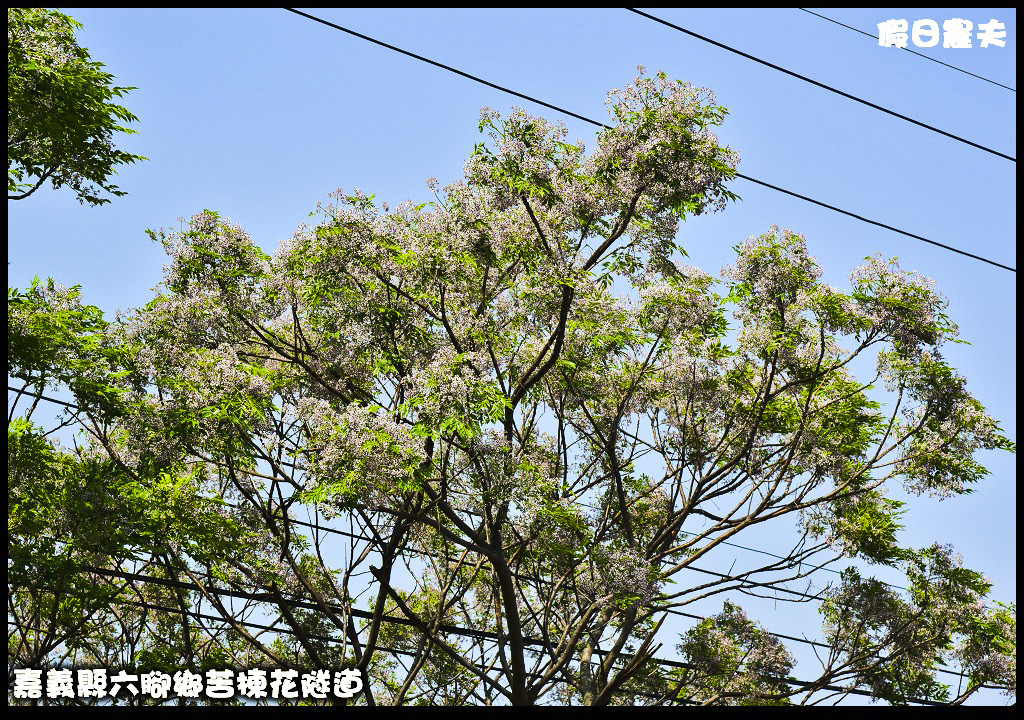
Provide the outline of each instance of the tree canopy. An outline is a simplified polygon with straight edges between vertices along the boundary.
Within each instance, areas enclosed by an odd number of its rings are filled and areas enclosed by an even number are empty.
[[[150,231],[169,253],[164,281],[151,303],[110,320],[53,281],[9,292],[8,374],[17,381],[9,422],[9,662],[11,667],[134,667],[164,670],[356,668],[363,681],[358,695],[307,701],[374,704],[785,704],[858,691],[889,702],[961,702],[985,685],[1015,692],[1015,609],[988,601],[991,585],[943,544],[915,549],[900,543],[902,504],[886,493],[897,482],[913,493],[948,497],[967,493],[987,473],[974,457],[980,449],[1015,450],[941,353],[958,332],[934,283],[877,255],[852,271],[847,290],[829,286],[800,233],[774,226],[736,246],[735,262],[718,277],[682,263],[679,219],[725,209],[738,158],[712,131],[727,115],[709,92],[664,76],[642,76],[608,96],[615,126],[601,132],[591,154],[561,126],[523,112],[481,111],[480,130],[488,134],[466,161],[464,178],[445,187],[431,180],[434,201],[391,208],[360,192],[340,192],[271,257],[218,212],[202,211],[182,231]],[[840,581],[812,597],[822,612],[820,667],[798,672],[784,641],[736,604],[739,593],[782,588],[834,564],[845,567]],[[766,522],[794,545],[765,564],[717,574],[702,564],[712,552]],[[723,611],[670,638],[665,619],[708,597],[721,597]],[[32,414],[49,401],[62,402],[62,421],[81,430],[71,445],[54,443]],[[906,591],[860,574],[850,559],[905,570]],[[944,664],[964,672],[967,681],[955,693],[942,679]],[[853,374],[863,357],[876,359],[870,378]]]
[[[77,44],[73,32],[83,26],[69,16],[50,10],[35,8],[8,8],[8,150],[9,200],[26,199],[49,179],[53,188],[71,187],[80,202],[98,205],[110,202],[101,193],[121,196],[127,194],[109,181],[117,166],[147,158],[114,148],[113,132],[136,133],[122,124],[139,120],[125,108],[112,102],[134,88],[112,86],[113,76],[102,70],[103,63],[91,61],[88,51]]]

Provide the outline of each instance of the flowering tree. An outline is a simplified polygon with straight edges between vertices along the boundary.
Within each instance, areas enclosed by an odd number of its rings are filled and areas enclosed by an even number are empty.
[[[990,585],[940,545],[917,550],[899,545],[900,504],[885,495],[895,480],[917,494],[962,495],[986,473],[973,457],[978,449],[1014,449],[939,352],[957,334],[932,283],[876,256],[852,273],[848,292],[827,286],[801,235],[776,227],[743,243],[721,279],[678,263],[678,219],[724,208],[737,158],[711,131],[726,115],[706,90],[643,75],[608,98],[617,125],[600,133],[594,153],[566,140],[566,129],[517,110],[507,117],[485,109],[479,127],[490,135],[467,160],[464,179],[442,189],[432,181],[436,202],[391,208],[357,192],[321,209],[321,218],[268,257],[241,228],[206,210],[182,232],[153,232],[171,256],[162,290],[147,306],[106,323],[71,291],[51,284],[12,294],[9,310],[9,374],[24,382],[15,402],[37,403],[47,383],[65,384],[75,396],[66,413],[84,429],[76,447],[41,456],[43,430],[25,416],[8,429],[16,587],[9,609],[46,622],[10,643],[16,662],[59,657],[88,665],[117,652],[163,667],[356,667],[365,681],[355,701],[368,704],[781,704],[864,689],[888,701],[962,701],[986,684],[1016,691],[1014,610],[986,603]],[[848,570],[839,585],[819,594],[828,651],[813,679],[797,682],[787,647],[730,600],[678,640],[682,663],[659,663],[665,617],[703,598],[781,586],[846,557],[907,569],[907,594]],[[701,559],[751,526],[769,522],[795,530],[793,550],[763,566],[724,574],[699,569]],[[957,697],[935,677],[940,663],[959,663],[970,683]],[[851,362],[866,353],[878,356],[875,376],[856,379]],[[38,472],[59,461],[65,472]]]

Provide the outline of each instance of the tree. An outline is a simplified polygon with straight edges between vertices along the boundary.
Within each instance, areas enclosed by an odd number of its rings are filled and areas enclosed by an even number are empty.
[[[26,592],[61,607],[83,594],[112,604],[99,620],[132,629],[135,667],[159,658],[162,667],[357,668],[364,684],[352,702],[371,704],[777,704],[860,691],[890,702],[961,702],[986,684],[1015,692],[1015,610],[987,603],[990,584],[941,545],[915,550],[899,544],[901,503],[886,496],[886,486],[901,480],[913,493],[966,494],[987,472],[973,457],[979,449],[1015,450],[939,351],[958,334],[933,283],[877,256],[852,272],[849,292],[826,285],[802,235],[776,227],[744,242],[721,280],[679,262],[678,219],[725,208],[737,158],[711,131],[727,114],[707,92],[659,75],[609,95],[616,126],[601,133],[594,153],[566,140],[567,130],[515,109],[507,118],[485,108],[479,127],[491,136],[467,160],[464,180],[434,190],[436,202],[390,208],[361,193],[339,193],[314,228],[303,226],[272,258],[215,211],[198,213],[183,232],[152,232],[171,255],[162,289],[148,305],[108,323],[80,303],[76,290],[38,284],[9,303],[10,374],[25,383],[18,397],[43,399],[47,381],[70,388],[68,414],[84,430],[76,447],[61,451],[75,471],[41,484],[32,474],[37,426],[11,424],[9,462],[15,504],[11,535]],[[737,591],[778,588],[850,557],[907,570],[906,593],[846,569],[841,583],[818,596],[827,645],[817,677],[798,681],[786,646],[733,602]],[[769,522],[796,530],[793,549],[766,565],[718,574],[701,567],[702,558],[749,527]],[[68,575],[83,578],[81,589],[54,595],[52,581],[32,576],[34,539],[48,533],[60,540]],[[702,620],[677,640],[682,662],[662,663],[666,615],[714,595],[725,599],[722,613]],[[112,645],[83,638],[74,648],[51,642],[51,656],[100,658]],[[941,663],[955,663],[970,681],[955,698],[936,675]],[[81,483],[97,494],[91,509],[53,499]],[[859,381],[850,369],[854,358],[871,353],[878,359],[875,377]],[[81,540],[72,513],[83,512],[95,534]]]
[[[112,101],[135,87],[112,87],[113,76],[103,71],[103,63],[90,61],[89,52],[76,43],[73,32],[83,26],[67,15],[46,9],[8,8],[8,139],[9,201],[27,198],[48,179],[55,189],[66,186],[74,190],[80,202],[98,206],[110,200],[99,196],[102,190],[119,197],[126,194],[108,180],[117,166],[147,158],[113,148],[113,132],[135,133],[118,123],[138,121],[132,113]]]

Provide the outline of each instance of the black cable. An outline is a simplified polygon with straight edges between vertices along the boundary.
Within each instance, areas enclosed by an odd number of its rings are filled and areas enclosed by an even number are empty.
[[[228,622],[224,617],[211,615],[191,610],[183,610],[179,608],[170,608],[141,601],[125,598],[116,600],[114,604],[125,605],[163,612],[196,620],[205,620],[223,623]],[[262,624],[233,619],[233,623],[247,627],[292,636],[298,636],[298,632],[282,627],[274,627]],[[417,657],[420,653],[386,646],[375,643],[372,647],[365,646],[367,652],[379,650],[389,654]],[[303,636],[309,639],[329,643],[346,643],[346,639],[321,635],[316,633],[304,632]],[[628,694],[660,700],[662,696],[635,691]],[[31,630],[36,628],[8,620],[8,626]],[[486,672],[487,668],[479,663],[466,660],[480,672]],[[685,705],[695,705],[700,704],[683,698],[675,701]],[[527,671],[526,675],[535,679],[544,677],[541,674]],[[604,655],[603,651],[595,649],[595,654]],[[38,588],[44,590],[53,591],[48,588]]]
[[[193,610],[186,610],[179,608],[171,608],[142,601],[125,598],[120,598],[112,602],[118,605],[127,605],[189,618],[195,620],[204,620],[221,623],[236,624],[255,629],[297,637],[299,633],[286,627],[276,627],[232,618],[230,621],[222,616],[211,615]],[[415,657],[419,653],[381,645],[376,643],[371,647],[365,645],[364,650],[368,652],[378,650],[391,654]],[[349,639],[327,636],[311,632],[302,632],[303,637],[327,643],[347,643]],[[35,628],[8,620],[8,625],[30,630]],[[479,670],[486,671],[484,666],[467,660]],[[539,673],[526,673],[534,678],[542,677]],[[595,648],[595,654],[604,655],[604,651]],[[633,693],[653,698],[658,697],[642,693]],[[51,588],[40,588],[41,590],[53,592]],[[79,595],[75,597],[86,597]]]
[[[289,522],[321,531],[330,534],[336,534],[359,540],[374,542],[374,538],[367,536],[327,527],[289,517]],[[829,645],[820,642],[776,632],[764,628],[764,632],[779,638],[831,650]],[[672,608],[666,607],[658,611],[700,621],[706,620],[708,616],[702,616]],[[764,551],[754,549],[732,543],[726,542],[724,544],[785,560],[786,558]],[[705,570],[694,566],[688,566],[689,569],[730,579],[739,579],[739,576],[732,576]],[[512,571],[513,577],[533,582],[549,582],[538,578]],[[936,670],[947,674],[966,677],[965,673],[937,665]],[[439,553],[406,548],[414,553],[430,557],[443,558]],[[812,596],[783,588],[770,587],[811,599],[821,599],[816,596]],[[883,582],[881,584],[897,589],[907,591],[905,587]],[[828,568],[818,568],[824,570],[839,574],[839,572]],[[449,555],[442,559],[452,560]]]
[[[374,541],[370,536],[356,534],[304,521],[294,518],[288,518],[289,522],[321,531],[330,534],[335,534],[366,541]],[[767,551],[752,548],[724,540],[721,544],[731,546],[751,552],[766,555],[781,560],[789,559]],[[75,409],[80,409],[77,405],[54,399],[44,395],[39,395],[40,399]],[[829,568],[822,567],[817,568],[840,576],[842,572]],[[900,590],[907,591],[907,588],[890,583],[882,583],[888,586]],[[541,583],[541,579],[524,576],[519,576],[525,579]],[[239,510],[239,506],[225,501],[225,506]],[[775,588],[788,592],[809,597],[804,594],[782,588]],[[9,391],[22,392],[19,388],[8,386]],[[685,531],[678,531],[682,534],[692,536],[696,534]],[[706,572],[695,566],[686,566],[700,572]],[[723,576],[733,579],[738,579],[738,576]],[[582,505],[593,510],[592,506]],[[470,511],[465,511],[469,514],[475,514]]]
[[[897,228],[856,214],[794,192],[786,190],[766,182],[737,173],[736,176],[773,189],[863,221],[901,234],[981,261],[1016,273],[1015,268],[1011,267],[976,254],[965,251]]]
[[[766,587],[776,591],[780,591],[799,596],[812,600],[820,599],[818,595],[814,596],[787,588],[743,579],[739,576],[726,575],[690,565],[686,567],[695,571],[728,579],[732,579],[755,586]],[[374,538],[364,535],[352,533],[342,530],[331,528],[289,517],[289,522],[330,534],[334,534],[365,541],[374,542]],[[766,551],[751,548],[724,540],[722,544],[784,560],[788,558]],[[77,409],[76,405],[52,399],[40,394],[40,399],[60,404]],[[516,577],[535,582],[545,582],[541,579],[514,573]],[[883,581],[883,585],[907,592],[907,588]],[[833,568],[816,568],[837,574],[842,574]],[[432,557],[440,557],[440,555],[427,552],[413,551]],[[238,506],[225,501],[227,507],[238,509]],[[8,386],[8,390],[19,391],[16,387]],[[693,533],[681,531],[681,533],[693,536]],[[817,644],[807,640],[801,642]],[[691,616],[700,619],[705,619],[697,616]],[[794,639],[787,636],[778,636]],[[675,613],[685,615],[687,613]],[[742,591],[742,587],[737,588]]]
[[[667,21],[634,8],[624,8],[632,12],[669,27],[712,44],[739,55],[842,96],[945,136],[1011,161],[1016,162],[1015,158],[1000,152],[896,112],[784,68],[679,26]]]
[[[527,100],[602,128],[611,129],[608,125],[583,116],[566,109],[482,79],[473,75],[391,45],[336,24],[291,8],[284,9],[320,23],[449,71],[501,91]],[[943,248],[1016,273],[1014,268],[978,255],[943,244],[880,222],[867,219],[862,216],[813,199],[737,172],[736,177],[753,182],[866,222]]]
[[[907,47],[899,47],[901,49],[923,58],[960,72],[982,80],[1014,92],[1017,92],[1014,88],[947,63],[941,61],[937,59],[911,49]],[[800,10],[822,19],[866,36],[874,40],[878,40],[877,36],[807,9],[805,8],[797,8]]]
[[[317,17],[292,8],[283,8],[289,11],[389,49],[454,73],[501,91],[530,101],[587,122],[594,122],[589,119],[532,97],[493,83],[455,68],[405,50]]]
[[[193,590],[199,590],[198,586],[190,583],[132,573],[82,566],[83,571],[149,583]],[[494,633],[447,625],[439,625],[434,629],[448,633],[482,639],[494,639],[500,642],[501,636]],[[693,664],[651,656],[650,660],[664,667],[673,667],[683,669],[700,669]],[[230,591],[218,588],[202,587],[207,593],[254,600],[251,594],[240,591]],[[843,691],[848,693],[871,697],[876,696],[869,691],[830,685],[822,685],[814,689],[819,690]],[[768,677],[770,679],[791,685],[805,688],[818,686],[816,682],[782,677]],[[273,602],[303,609],[315,609],[319,607],[314,604],[291,600],[281,600],[274,598]],[[382,616],[380,621],[405,625],[416,625],[410,620],[388,616]],[[372,617],[372,613],[337,607],[332,609],[344,611],[358,617],[365,616]],[[911,702],[927,705],[941,706],[945,703],[918,698],[910,698]],[[545,645],[544,641],[538,639],[522,638],[525,646]],[[268,628],[266,629],[284,634],[297,635],[294,631],[283,628]],[[229,619],[221,617],[217,621],[229,623],[248,624],[233,618]],[[320,635],[317,639],[342,643],[345,639],[332,638]],[[168,612],[178,615],[187,614],[192,615],[192,610],[184,614],[181,609],[168,609]],[[623,660],[628,660],[635,656],[630,653],[619,653]],[[605,656],[608,652],[595,648],[594,654]]]
[[[729,580],[737,580],[742,584],[735,589],[743,591],[744,586],[763,587],[776,591],[780,591],[812,600],[820,600],[820,595],[813,595],[774,585],[754,581],[744,578],[711,571],[692,565],[687,569]],[[288,522],[322,532],[374,543],[374,538],[361,534],[353,533],[338,529],[325,527],[317,523],[312,523],[289,517]],[[831,647],[819,642],[778,633],[768,630],[764,630],[769,634],[782,639],[790,640],[824,648]],[[707,618],[671,608],[661,608],[665,612],[702,621]],[[734,543],[727,542],[723,543],[752,552],[768,555],[783,560],[787,558],[765,551],[751,548]],[[514,577],[534,582],[545,582],[539,578],[524,575],[513,572]],[[439,554],[407,548],[415,553],[429,557],[443,557]],[[73,404],[55,400],[40,394],[41,399],[76,408]],[[963,677],[964,673],[948,669],[940,666],[939,671]],[[906,588],[889,583],[882,583],[888,586],[902,590]],[[225,506],[237,509],[236,505],[225,501]],[[838,574],[838,572],[829,568],[818,568],[825,570]],[[8,390],[19,391],[19,389],[8,385]]]
[[[258,595],[237,591],[220,590],[215,588],[204,588],[217,594],[262,602],[282,603],[288,606],[313,610],[320,607],[309,603],[304,599],[280,600],[268,594]],[[135,573],[126,574],[121,571],[111,571],[83,566],[83,570],[106,575],[114,574],[125,579],[139,579],[145,582],[154,582],[189,589],[196,589],[196,585],[185,581],[165,580]],[[326,532],[372,542],[374,538],[312,524],[289,517],[290,522]],[[832,650],[831,646],[820,642],[779,633],[764,628],[764,632],[775,637]],[[658,610],[667,613],[702,621],[709,618],[668,607]],[[350,613],[353,616],[362,619],[372,619],[372,613],[353,609],[349,610],[336,606],[332,610]],[[382,621],[391,623],[415,626],[413,621],[391,616],[383,616]],[[744,580],[743,582],[782,590],[811,599],[820,599],[819,597]],[[727,579],[739,579],[738,577],[692,567],[690,569]],[[936,666],[935,670],[941,672],[962,677],[968,677],[965,673],[940,666]],[[473,631],[480,633],[477,638],[500,640],[499,635],[485,631]],[[457,626],[445,626],[440,629],[465,635],[464,629]],[[407,548],[418,554],[434,557],[442,557],[438,554]],[[539,581],[539,579],[514,573],[515,577],[526,580]],[[542,641],[523,641],[528,645],[542,644]],[[237,507],[227,503],[231,507]]]

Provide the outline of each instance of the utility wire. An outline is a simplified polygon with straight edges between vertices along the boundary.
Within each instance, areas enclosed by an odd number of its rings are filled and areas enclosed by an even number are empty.
[[[490,82],[479,77],[411,52],[317,17],[292,8],[283,8],[286,10],[331,27],[397,52],[462,76],[493,88],[538,104],[587,122],[595,122],[585,117],[564,109],[510,89]]]
[[[947,63],[941,61],[937,59],[911,49],[907,47],[899,47],[901,49],[923,58],[960,72],[982,80],[1006,89],[1012,92],[1017,92],[1014,88]],[[798,9],[822,19],[866,36],[875,40],[879,39],[877,36],[857,28],[804,8],[798,8]]]
[[[300,520],[296,518],[288,518],[289,522],[330,534],[335,534],[365,541],[375,540],[369,536],[351,533],[337,529],[325,527],[321,525]],[[721,544],[787,561],[787,558],[767,551],[752,548],[728,541],[723,540]],[[39,399],[65,406],[77,410],[81,409],[75,404],[65,402],[39,394]],[[782,590],[792,594],[801,595],[810,599],[820,599],[816,596],[811,596],[784,588],[772,586],[773,589]],[[908,588],[888,582],[883,582],[884,585],[900,590],[908,591]],[[816,568],[841,576],[841,571],[825,567]],[[700,572],[709,572],[695,566],[688,566],[688,568]],[[8,391],[23,392],[19,388],[8,386]],[[225,506],[238,509],[237,505],[224,501]],[[684,531],[679,533],[693,537],[697,534]],[[733,579],[740,579],[739,576],[731,576],[721,575]],[[523,576],[527,579],[537,581],[537,579]],[[584,506],[594,510],[594,506]]]
[[[368,536],[327,527],[289,517],[289,522],[330,534],[335,534],[359,540],[373,542],[376,540]],[[831,646],[821,642],[775,632],[765,629],[766,633],[776,637],[830,650]],[[659,610],[667,613],[700,621],[708,617],[666,607]],[[453,560],[453,557],[412,548],[405,548],[417,554],[440,559]],[[757,550],[725,541],[724,544],[781,559],[785,558],[766,551]],[[512,571],[512,575],[516,578],[538,583],[549,582],[542,579]],[[694,566],[688,566],[689,569],[730,579],[740,579],[739,577],[710,572]],[[965,677],[964,673],[937,665],[936,670],[947,674]],[[883,582],[883,584],[895,589],[908,590],[901,586]],[[809,599],[821,599],[816,596],[811,596],[793,591],[788,592],[803,595]],[[828,568],[817,568],[838,574],[840,572]],[[786,588],[771,586],[773,590],[786,590]]]
[[[750,580],[743,576],[743,574],[734,576],[704,569],[693,565],[687,565],[684,569],[718,577],[725,580],[735,580],[741,583],[738,587],[728,589],[742,591],[748,587],[760,587],[801,597],[807,600],[821,600],[821,594],[813,595],[798,591],[792,590],[782,586]],[[370,542],[375,542],[374,538],[367,536],[325,527],[295,519],[290,517],[288,522],[298,525],[315,529],[322,532],[336,534]],[[515,577],[533,582],[550,583],[550,581],[517,573],[512,573]],[[443,556],[439,553],[431,553],[408,548],[404,548],[426,556],[451,560],[451,556]],[[785,561],[784,557],[772,555]],[[746,575],[752,574],[757,571],[749,571]]]
[[[761,583],[744,578],[720,573],[689,565],[688,569],[730,580],[738,580],[743,584],[736,589],[743,591],[744,586],[766,587],[774,591],[780,591],[803,597],[809,600],[820,599],[820,595],[811,595],[779,586]],[[373,542],[374,538],[365,535],[352,533],[333,528],[324,527],[317,523],[312,523],[289,517],[288,522],[330,534],[334,534],[364,541]],[[824,648],[830,648],[826,644],[806,639],[765,630],[765,632],[781,639],[785,639]],[[664,612],[701,621],[707,618],[671,608],[661,608]],[[723,544],[784,560],[787,558],[765,551],[755,549],[729,542]],[[57,403],[73,409],[79,409],[74,404],[56,400],[44,395],[38,395],[39,399]],[[964,673],[951,670],[940,666],[938,671],[963,677]],[[537,582],[543,582],[539,579],[514,572],[516,577]],[[413,550],[413,552],[431,557],[442,557],[440,554]],[[887,583],[883,583],[896,589],[907,590],[904,587]],[[20,392],[24,390],[8,385],[8,390]],[[226,506],[238,509],[238,506],[225,502]],[[828,568],[820,568],[835,573],[839,572]],[[353,614],[359,616],[359,612],[354,610]],[[694,533],[682,532],[690,536]]]
[[[957,248],[943,243],[937,242],[916,234],[908,232],[887,224],[866,218],[860,215],[841,209],[837,207],[756,179],[736,172],[736,176],[798,198],[857,219],[867,223],[893,231],[912,238],[917,239],[953,252],[976,259],[994,266],[1002,268],[1015,273],[1015,268]]]
[[[331,534],[335,534],[366,541],[373,541],[373,538],[363,535],[356,534],[307,522],[293,518],[289,518],[289,522]],[[784,560],[788,558],[766,551],[751,548],[723,540],[722,544]],[[40,399],[65,406],[76,410],[80,409],[77,405],[54,399],[44,395],[39,395]],[[813,599],[818,598],[782,587],[771,586],[773,589]],[[840,572],[831,568],[817,568],[836,574],[841,574]],[[695,566],[687,566],[691,569],[700,572],[711,573]],[[897,589],[906,590],[906,588],[888,583],[883,583]],[[18,388],[8,386],[8,391],[23,392]],[[240,509],[235,505],[225,501],[225,506]],[[683,531],[679,533],[691,536],[696,534]],[[739,577],[720,575],[732,579],[740,579]],[[535,580],[535,578],[526,578]]]
[[[212,587],[200,586],[183,581],[80,565],[81,570],[107,576],[191,590],[203,590],[207,593],[228,597],[278,603],[300,609],[320,609],[317,604],[300,601],[274,598],[268,594],[255,594]],[[503,638],[497,633],[439,623],[434,629],[441,632],[501,642]],[[802,688],[814,687],[818,690],[843,691],[864,696],[875,697],[872,692],[829,685],[818,686],[814,681],[804,681],[791,678],[773,677],[779,681]],[[693,664],[654,657],[649,659],[664,667],[673,667],[685,669],[698,669]],[[333,610],[347,613],[354,617],[373,618],[372,613],[334,605]],[[383,622],[412,626],[417,626],[412,620],[390,616],[380,616]],[[546,642],[540,639],[524,637],[523,644],[529,646],[546,646]],[[912,697],[911,701],[926,705],[944,705],[944,703]],[[298,634],[282,627],[274,631],[286,634]],[[620,653],[620,657],[627,660],[635,656],[629,653]],[[167,609],[175,614],[182,615],[182,609]],[[236,619],[221,618],[222,622],[235,623]],[[595,654],[606,655],[604,651],[595,648]],[[346,642],[342,638],[334,642]]]
[[[608,125],[552,104],[496,84],[457,69],[415,54],[315,16],[290,8],[284,9],[325,25],[449,71],[501,91],[527,100],[602,128],[611,129]],[[964,255],[1012,272],[1017,272],[1014,268],[973,253],[968,252],[877,221],[871,220],[859,215],[811,198],[737,172],[735,176],[849,216],[854,218],[945,249],[958,254]]]
[[[374,541],[371,537],[352,533],[307,522],[294,518],[289,518],[289,522],[331,534],[336,534],[366,541]],[[768,556],[782,560],[787,560],[787,558],[767,551],[752,548],[728,541],[722,541],[721,544]],[[82,410],[78,405],[55,399],[45,395],[33,394],[32,396],[45,401],[61,405],[76,410]],[[887,586],[907,592],[907,588],[892,583],[882,582]],[[841,576],[841,571],[825,567],[816,568]],[[9,385],[8,390],[24,394],[28,394],[26,390],[17,388]],[[680,534],[695,537],[695,533],[679,530]],[[225,506],[238,509],[237,505],[224,501]],[[579,503],[584,507],[595,510],[594,506]],[[694,566],[687,566],[692,569],[700,571],[701,569]],[[535,580],[535,578],[526,578]]]
[[[145,582],[147,578],[154,582],[161,582],[184,588],[195,588],[194,584],[178,580],[165,580],[135,573],[127,574],[122,571],[115,571],[83,566],[81,570],[95,572],[99,574],[120,576],[126,579],[140,579]],[[289,522],[321,531],[372,542],[376,540],[368,536],[325,527],[293,518],[288,518]],[[265,594],[259,596],[241,591],[221,591],[215,588],[203,588],[217,594],[264,602],[279,603],[278,598]],[[765,629],[766,633],[780,638],[831,650],[831,646],[820,642],[779,633]],[[664,606],[660,611],[679,616],[701,621],[709,618]],[[373,615],[365,611],[336,607],[332,608],[362,619],[372,619]],[[319,609],[318,605],[307,603],[300,596],[297,600],[283,602],[286,605],[313,610]],[[416,554],[423,555],[428,557],[451,560],[449,556],[413,548],[405,548]],[[393,623],[415,626],[413,621],[384,615],[383,620]],[[933,668],[937,671],[956,676],[967,677],[965,673],[953,670],[940,665]],[[727,579],[740,579],[739,577],[708,571],[691,566],[691,569]],[[513,576],[517,578],[537,582],[545,581],[513,571]],[[497,634],[481,631],[477,638],[486,639],[501,639]],[[456,626],[440,626],[440,629],[458,633],[460,629]],[[809,599],[820,599],[816,596],[811,596],[793,591],[787,591],[796,594],[803,595]],[[526,644],[543,644],[542,641],[530,641]],[[229,507],[238,508],[230,503],[224,503]]]
[[[736,588],[742,592],[746,586],[767,588],[775,592],[782,592],[811,600],[820,599],[820,594],[812,595],[781,586],[753,581],[743,577],[724,574],[691,565],[688,569],[701,573],[712,575],[727,580],[737,580],[742,584]],[[370,542],[375,541],[371,537],[300,520],[296,518],[289,518],[288,522],[313,529],[317,531]],[[771,552],[755,549],[729,542],[723,544],[783,560],[787,559]],[[767,631],[777,637],[823,647],[829,647],[821,643]],[[706,618],[667,608],[664,610],[669,613],[701,620]],[[73,404],[53,400],[47,396],[40,396],[41,399],[76,408]],[[541,579],[515,573],[516,577],[537,582]],[[441,557],[438,553],[415,551],[431,557]],[[907,590],[904,587],[888,583],[882,583],[896,589]],[[941,667],[942,671],[960,675],[961,674]],[[839,574],[839,572],[830,568],[818,568]],[[226,506],[238,509],[236,505],[226,502]],[[9,390],[19,390],[8,385]],[[682,531],[686,535],[694,534]]]
[[[288,522],[297,525],[311,528],[324,533],[333,534],[370,542],[375,542],[374,538],[364,535],[331,528],[289,517]],[[779,638],[831,650],[831,646],[820,642],[780,633],[765,629],[764,632]],[[659,611],[700,621],[706,620],[708,616],[703,616],[668,607],[662,607]],[[432,552],[413,548],[404,548],[416,554],[439,559],[453,560],[452,557],[436,552]],[[727,579],[741,579],[737,576],[733,576],[705,570],[691,565],[689,569]],[[779,587],[771,586],[764,586],[774,590],[781,590],[811,599],[821,599],[817,596],[813,596]],[[519,579],[535,582],[548,582],[541,579],[513,571],[513,576]],[[965,673],[947,668],[943,666],[936,666],[936,670],[947,674],[966,677]],[[369,619],[373,616],[363,611],[352,610],[351,614],[362,619]],[[413,625],[412,621],[402,621],[401,619],[388,617],[386,621]],[[173,581],[184,584],[180,587],[194,587],[189,583],[181,581]],[[225,503],[226,506],[238,509],[236,505]],[[262,601],[278,602],[276,598]],[[91,571],[103,572],[90,567]],[[137,577],[152,577],[137,575]]]
[[[276,627],[235,618],[230,621],[223,617],[180,608],[171,608],[142,601],[119,597],[113,604],[130,606],[150,610],[199,621],[226,623],[288,636],[298,637],[299,633],[285,627]],[[410,657],[418,657],[420,653],[386,646],[375,643],[373,646],[364,646],[364,652],[370,652],[379,650],[392,655],[402,655]],[[348,639],[322,635],[314,632],[302,632],[303,637],[321,642],[338,644],[348,642]],[[631,690],[630,694],[653,699],[663,699],[663,696]],[[38,628],[8,620],[8,626],[34,631]],[[471,665],[481,672],[487,672],[488,667],[464,658]],[[700,705],[694,701],[681,698],[675,700],[684,705]],[[542,674],[528,671],[526,675],[534,679],[543,678]],[[595,647],[594,654],[604,656],[606,652]],[[52,592],[52,588],[37,587],[42,590]],[[86,599],[87,596],[70,594],[75,597]],[[858,694],[871,694],[864,691],[852,691]],[[526,648],[532,652],[540,652],[531,648]],[[62,596],[68,596],[68,592],[62,592]]]
[[[627,10],[674,29],[707,42],[744,57],[842,96],[945,136],[1016,163],[1016,158],[927,124],[817,81],[784,68],[694,32],[675,24],[634,8],[626,8]]]
[[[324,533],[341,535],[354,539],[374,542],[374,538],[368,536],[336,529],[324,527],[318,524],[290,518],[289,522],[302,526],[308,527]],[[831,646],[821,642],[780,633],[765,629],[764,632],[779,638],[831,650]],[[700,621],[707,619],[707,617],[672,608],[664,607],[661,611],[671,614]],[[405,548],[417,554],[440,559],[452,560],[452,557],[411,548]],[[726,542],[724,544],[781,559],[785,558],[766,551],[757,550],[732,543]],[[708,571],[694,566],[688,566],[688,568],[700,572],[730,579],[739,579],[738,576],[725,575]],[[534,582],[548,582],[541,579],[513,571],[513,577]],[[937,665],[936,670],[947,674],[966,677],[965,673]],[[801,595],[810,599],[821,599],[816,596],[811,596],[784,588],[771,586],[775,590],[784,590],[791,593]],[[883,582],[883,584],[895,589],[908,590],[901,586]],[[839,574],[839,572],[828,568],[818,568],[824,570]]]

